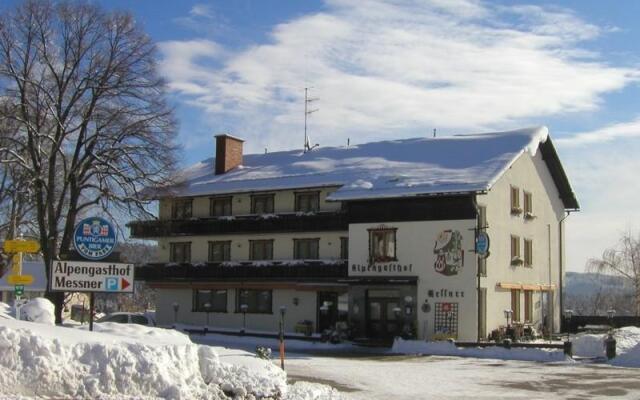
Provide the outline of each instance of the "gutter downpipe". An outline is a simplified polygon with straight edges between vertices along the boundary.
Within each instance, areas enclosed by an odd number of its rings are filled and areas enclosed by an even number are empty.
[[[564,257],[563,235],[563,223],[566,218],[568,218],[571,213],[577,210],[566,210],[566,215],[559,220],[558,230],[559,228],[559,298],[561,329],[563,324],[563,303],[564,305],[563,296],[563,267],[564,269],[563,261]]]
[[[476,219],[476,225],[474,239],[474,251],[476,262],[476,277],[477,281],[476,288],[476,299],[477,305],[476,309],[477,313],[477,327],[476,331],[477,335],[477,341],[480,342],[481,341],[480,332],[481,320],[480,303],[479,299],[481,286],[480,285],[480,274],[478,258],[477,254],[475,254],[476,243],[477,237],[479,231],[482,227],[479,226],[479,210],[477,202],[477,194],[485,194],[486,192],[482,193],[476,192],[472,197],[472,203],[474,207],[475,211]]]

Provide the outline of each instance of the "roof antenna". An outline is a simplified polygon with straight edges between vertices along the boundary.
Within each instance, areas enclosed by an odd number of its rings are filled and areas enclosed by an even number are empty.
[[[433,138],[436,138],[436,128],[434,128],[433,131]]]
[[[305,153],[312,150],[314,148],[319,146],[319,144],[314,144],[316,145],[311,146],[309,137],[307,133],[307,119],[309,115],[313,113],[318,111],[320,109],[310,109],[309,105],[313,102],[318,100],[318,98],[308,98],[308,91],[314,87],[305,87],[304,114],[304,141],[303,152]]]

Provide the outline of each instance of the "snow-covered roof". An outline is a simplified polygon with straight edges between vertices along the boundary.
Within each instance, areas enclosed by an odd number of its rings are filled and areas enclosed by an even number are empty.
[[[340,187],[329,196],[327,200],[348,200],[478,192],[487,191],[502,174],[523,152],[528,151],[534,156],[540,144],[547,141],[549,130],[545,127],[534,127],[514,131],[429,138],[419,138],[374,142],[345,147],[321,147],[305,153],[300,150],[244,155],[243,165],[223,174],[214,175],[214,158],[210,158],[181,171],[178,185],[167,192],[156,192],[157,197],[172,196],[195,196],[316,187],[335,186]]]

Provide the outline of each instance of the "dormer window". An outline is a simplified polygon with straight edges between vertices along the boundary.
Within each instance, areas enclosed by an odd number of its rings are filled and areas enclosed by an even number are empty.
[[[192,211],[193,199],[174,199],[172,206],[172,219],[187,219],[192,217]]]
[[[272,214],[274,211],[274,194],[263,194],[261,195],[253,195],[251,198],[251,210],[252,214]]]
[[[295,193],[295,212],[315,212],[319,211],[319,192],[301,192]]]
[[[511,214],[521,214],[522,210],[520,204],[520,195],[519,197],[520,192],[518,187],[512,186],[511,187],[510,193],[511,207]]]

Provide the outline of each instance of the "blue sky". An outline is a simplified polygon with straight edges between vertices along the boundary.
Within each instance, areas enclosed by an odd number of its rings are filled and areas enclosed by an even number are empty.
[[[640,166],[640,113],[638,109],[640,69],[640,28],[637,23],[640,2],[634,0],[613,2],[590,0],[557,1],[391,0],[349,1],[345,0],[305,1],[248,0],[203,2],[136,0],[97,1],[109,9],[129,9],[159,45],[161,72],[168,81],[171,99],[178,112],[184,166],[214,155],[213,134],[226,131],[245,138],[248,152],[296,148],[303,144],[303,87],[312,86],[319,110],[309,121],[311,140],[324,146],[384,139],[430,135],[435,127],[441,135],[508,129],[547,124],[583,209],[569,218],[567,229],[567,263],[570,270],[582,271],[587,258],[599,256],[604,249],[615,244],[621,232],[640,228],[637,201],[639,194],[636,173]]]

